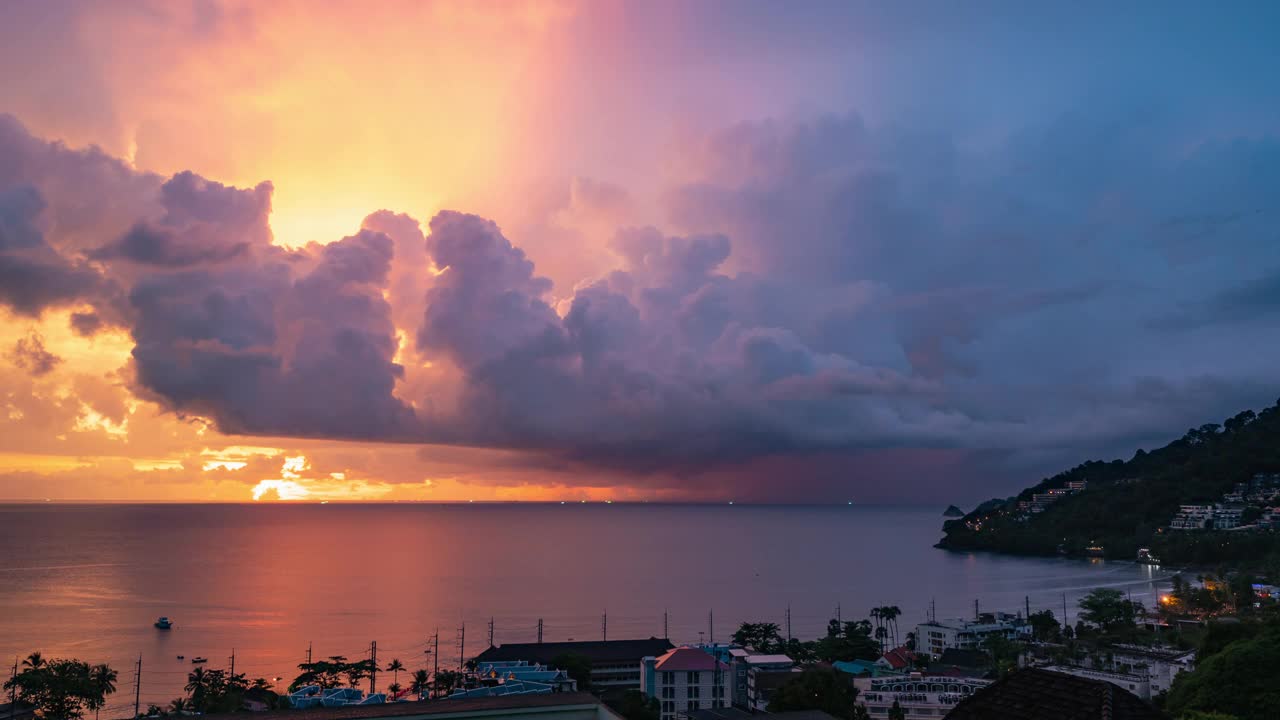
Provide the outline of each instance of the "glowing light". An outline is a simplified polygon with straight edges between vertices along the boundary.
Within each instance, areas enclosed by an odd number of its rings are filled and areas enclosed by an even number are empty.
[[[299,500],[307,498],[310,494],[306,487],[296,481],[277,479],[259,481],[252,490],[252,496],[255,501],[258,501],[272,492],[278,500]]]
[[[223,470],[233,471],[240,470],[247,467],[247,463],[242,461],[224,461],[214,460],[203,463],[202,470],[205,472],[222,469]]]

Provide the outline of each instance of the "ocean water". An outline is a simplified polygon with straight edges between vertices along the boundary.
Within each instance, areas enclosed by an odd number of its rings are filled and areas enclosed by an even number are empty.
[[[1094,587],[1117,587],[1150,604],[1169,570],[1127,563],[1010,557],[948,552],[931,547],[941,537],[941,508],[585,504],[581,505],[0,505],[0,657],[7,663],[32,651],[109,663],[120,671],[121,687],[104,718],[131,713],[134,661],[142,656],[142,702],[166,703],[180,694],[193,656],[209,657],[209,667],[225,667],[234,650],[238,673],[290,680],[311,645],[315,657],[362,657],[376,640],[380,665],[398,657],[409,668],[431,667],[430,638],[438,631],[441,668],[484,650],[492,618],[495,643],[535,640],[539,617],[547,640],[600,639],[606,615],[608,638],[662,636],[665,610],[672,641],[725,640],[741,620],[783,622],[789,605],[794,636],[815,638],[840,606],[843,619],[864,618],[872,606],[898,605],[902,634],[926,617],[932,602],[939,618],[973,615],[975,599],[982,610],[1052,609],[1060,616],[1065,598],[1073,622],[1078,598]],[[158,615],[170,616],[177,626],[167,633],[152,627]]]

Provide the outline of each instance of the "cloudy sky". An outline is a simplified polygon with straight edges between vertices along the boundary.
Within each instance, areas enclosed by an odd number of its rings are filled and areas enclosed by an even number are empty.
[[[1280,396],[1280,53],[1277,3],[609,2],[395,3],[11,1],[0,6],[0,499],[307,500],[601,499],[969,503],[1009,492],[1086,459],[1120,457]]]

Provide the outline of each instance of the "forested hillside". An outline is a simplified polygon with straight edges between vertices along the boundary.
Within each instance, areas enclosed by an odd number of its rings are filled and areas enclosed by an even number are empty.
[[[1247,482],[1258,473],[1280,473],[1280,402],[1257,413],[1248,409],[1218,424],[1208,424],[1190,430],[1179,439],[1150,453],[1139,449],[1130,460],[1090,461],[1040,482],[1011,499],[987,502],[964,517],[946,522],[940,548],[986,550],[1023,554],[1050,554],[1084,555],[1091,546],[1110,558],[1133,559],[1139,548],[1148,548],[1166,564],[1247,566],[1280,572],[1280,533],[1274,530],[1172,532],[1165,529],[1181,504],[1217,502],[1238,483]],[[1036,494],[1069,487],[1071,481],[1085,481],[1088,487],[1051,503],[1040,513],[1023,509]],[[1256,508],[1245,510],[1246,516],[1258,514]]]

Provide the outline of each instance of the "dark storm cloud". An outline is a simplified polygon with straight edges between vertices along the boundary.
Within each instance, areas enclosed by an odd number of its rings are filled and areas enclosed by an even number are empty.
[[[61,363],[62,359],[45,348],[42,337],[38,333],[32,332],[27,336],[18,340],[9,354],[9,357],[15,365],[25,370],[33,376],[39,377],[49,373]]]
[[[47,243],[37,223],[47,206],[39,191],[28,185],[0,191],[0,303],[20,314],[37,317],[47,307],[66,304],[93,297],[101,290],[103,283],[97,272],[83,263],[65,257]]]

